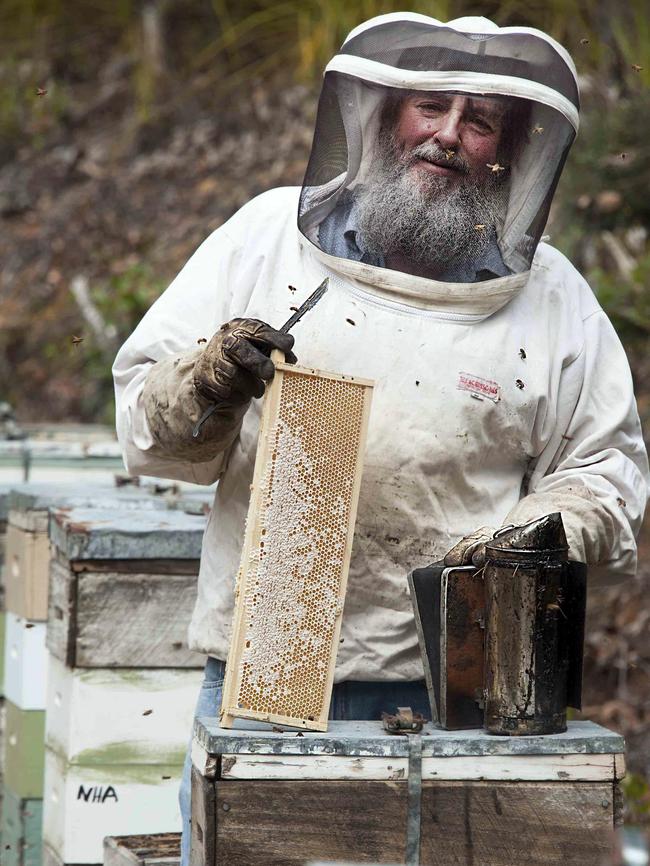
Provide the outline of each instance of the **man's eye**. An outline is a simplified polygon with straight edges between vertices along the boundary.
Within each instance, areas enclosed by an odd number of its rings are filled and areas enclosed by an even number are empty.
[[[483,118],[476,116],[468,118],[470,123],[479,129],[487,133],[490,133],[494,131],[492,124]]]
[[[431,111],[443,112],[446,110],[446,106],[441,103],[431,102],[420,104],[420,110]]]

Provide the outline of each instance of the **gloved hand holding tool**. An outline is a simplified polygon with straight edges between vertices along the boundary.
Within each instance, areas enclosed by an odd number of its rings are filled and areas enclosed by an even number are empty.
[[[214,401],[205,411],[193,429],[193,437],[198,438],[203,423],[217,411],[220,421],[216,435],[228,439],[240,423],[253,397],[260,398],[265,392],[265,382],[273,378],[275,366],[269,356],[274,348],[284,352],[288,363],[295,363],[297,359],[291,350],[295,339],[287,332],[308,310],[312,308],[327,290],[328,282],[327,277],[312,294],[278,331],[258,319],[237,318],[223,325],[210,341],[194,366],[193,381],[195,392],[204,399]]]

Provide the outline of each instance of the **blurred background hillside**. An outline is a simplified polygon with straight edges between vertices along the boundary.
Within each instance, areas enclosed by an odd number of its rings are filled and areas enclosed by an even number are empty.
[[[580,74],[583,99],[582,128],[562,180],[548,229],[551,243],[563,250],[590,282],[613,321],[628,351],[645,428],[650,415],[650,240],[650,11],[646,0],[510,0],[468,3],[461,0],[397,3],[386,0],[143,0],[0,0],[0,398],[14,405],[19,421],[75,421],[112,423],[113,404],[110,368],[116,349],[201,241],[253,195],[277,185],[300,184],[309,150],[322,68],[351,27],[374,15],[406,7],[444,20],[466,14],[487,15],[503,25],[524,25],[543,28],[570,49]],[[628,784],[634,816],[647,821],[650,803],[646,778],[650,775],[650,542],[643,542],[639,582],[592,596],[587,665],[587,714],[627,734],[633,772]]]

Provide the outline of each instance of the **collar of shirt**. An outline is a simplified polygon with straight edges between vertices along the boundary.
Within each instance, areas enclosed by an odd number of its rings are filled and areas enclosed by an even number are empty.
[[[319,228],[319,240],[322,249],[329,254],[379,267],[386,267],[383,255],[368,251],[358,228],[357,210],[353,194],[348,192],[343,194],[336,207],[323,221]],[[490,243],[480,262],[460,262],[453,265],[437,279],[443,282],[455,282],[470,283],[505,276],[511,273],[503,261],[494,233]]]

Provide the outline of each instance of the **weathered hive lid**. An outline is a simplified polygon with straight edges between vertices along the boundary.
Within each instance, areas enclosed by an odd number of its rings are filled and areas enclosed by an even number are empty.
[[[137,487],[119,487],[107,480],[102,482],[80,484],[76,483],[26,483],[12,486],[8,495],[8,511],[46,511],[50,508],[78,507],[93,508],[99,507],[128,508],[151,508],[166,509],[166,502],[163,496],[156,496],[148,489]]]
[[[256,723],[237,720],[233,729],[220,728],[216,719],[200,718],[194,722],[194,739],[210,754],[341,755],[376,757],[406,757],[409,753],[408,736],[388,734],[379,721],[330,721],[328,733],[303,731],[297,737],[295,729],[279,733]],[[422,738],[422,755],[444,757],[496,755],[599,754],[618,754],[624,752],[625,744],[621,735],[589,721],[569,722],[567,731],[560,734],[524,737],[496,737],[481,729],[457,731],[442,730],[428,723],[424,727]]]
[[[102,508],[129,510],[162,510],[173,509],[193,514],[202,514],[208,512],[214,498],[214,489],[205,487],[198,490],[178,490],[175,485],[146,482],[139,485],[118,486],[108,479],[91,483],[27,483],[8,486],[5,507],[7,513],[12,512],[11,522],[17,522],[26,529],[47,531],[47,511],[51,509],[66,510],[73,508]],[[2,520],[2,501],[0,492],[0,520]]]
[[[50,538],[55,547],[69,560],[112,560],[123,559],[146,560],[156,559],[199,560],[203,533],[207,520],[205,515],[187,514],[183,511],[146,509],[142,510],[105,509],[76,507],[69,509],[51,511],[49,529]]]

